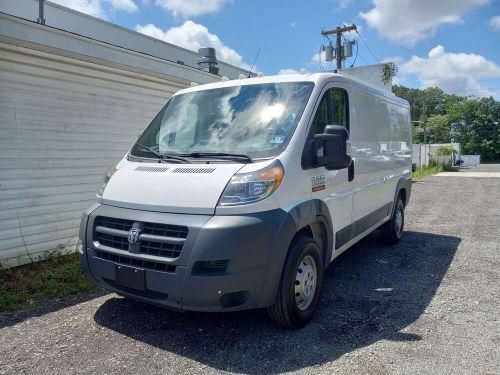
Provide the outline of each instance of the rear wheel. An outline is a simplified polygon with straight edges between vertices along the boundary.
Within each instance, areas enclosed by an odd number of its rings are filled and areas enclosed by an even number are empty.
[[[396,244],[402,238],[404,226],[404,205],[401,197],[398,197],[394,211],[390,220],[383,224],[380,229],[381,238],[385,243],[390,244]]]
[[[322,287],[324,266],[321,252],[319,247],[315,241],[308,237],[301,237],[291,246],[285,263],[279,288],[274,304],[268,308],[268,312],[271,319],[279,325],[288,328],[299,328],[307,324],[312,318],[319,302]]]

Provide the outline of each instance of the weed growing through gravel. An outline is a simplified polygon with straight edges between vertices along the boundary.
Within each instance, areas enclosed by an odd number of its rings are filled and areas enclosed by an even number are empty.
[[[87,280],[80,268],[79,259],[77,254],[62,255],[53,254],[42,261],[26,265],[8,269],[0,266],[0,312],[11,312],[29,309],[36,309],[38,301],[50,299],[56,299],[71,295],[94,288],[94,285]]]
[[[412,178],[416,178],[416,179],[436,174],[444,171],[449,172],[458,172],[457,168],[446,165],[434,163],[424,166],[418,167],[415,172],[412,173]]]

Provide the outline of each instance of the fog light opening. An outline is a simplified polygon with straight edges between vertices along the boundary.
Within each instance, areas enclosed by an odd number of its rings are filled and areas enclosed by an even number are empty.
[[[220,301],[221,306],[224,308],[231,308],[243,305],[245,303],[246,303],[249,297],[249,291],[239,291],[237,292],[227,293],[221,296]]]

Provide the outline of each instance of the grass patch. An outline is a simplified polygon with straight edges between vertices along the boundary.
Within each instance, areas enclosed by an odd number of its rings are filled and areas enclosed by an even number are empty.
[[[432,165],[428,165],[417,167],[416,171],[412,173],[412,177],[415,178],[421,178],[427,176],[433,175],[443,171],[443,166],[438,164],[434,164]]]
[[[96,288],[93,284],[88,281],[80,268],[79,258],[77,254],[70,254],[68,255],[52,255],[45,260],[30,264],[13,268],[0,268],[0,312],[11,312],[37,308],[40,300],[57,299]]]
[[[459,169],[450,165],[446,164],[443,164],[434,163],[427,165],[418,167],[415,172],[412,173],[412,177],[415,178],[421,178],[427,176],[433,175],[442,172],[457,172],[460,170]]]

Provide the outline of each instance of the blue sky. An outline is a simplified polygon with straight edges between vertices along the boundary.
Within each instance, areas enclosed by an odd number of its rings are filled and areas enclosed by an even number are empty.
[[[58,3],[166,41],[194,50],[210,44],[218,49],[218,59],[245,67],[251,65],[257,51],[261,49],[256,65],[258,70],[268,75],[304,68],[311,72],[320,70],[317,54],[321,45],[328,42],[320,34],[321,29],[333,28],[344,23],[357,23],[363,40],[358,39],[358,56],[354,66],[372,64],[390,59],[398,64],[399,72],[396,82],[413,87],[441,86],[446,91],[464,95],[487,96],[492,95],[500,100],[500,0],[336,0],[296,1],[188,0],[52,0]],[[347,59],[346,64],[351,65],[355,60]],[[358,36],[353,33],[351,40]],[[330,69],[326,63],[323,68]]]

